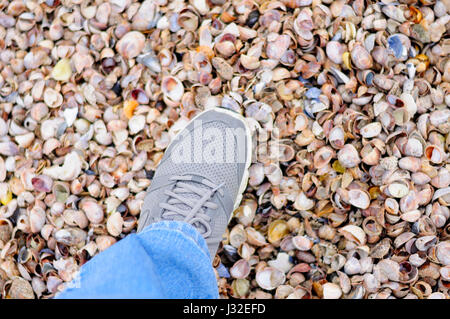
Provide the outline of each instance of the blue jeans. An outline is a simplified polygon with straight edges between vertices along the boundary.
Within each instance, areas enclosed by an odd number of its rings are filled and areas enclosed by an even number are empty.
[[[190,298],[195,299],[218,298],[218,291],[216,278],[212,266],[206,242],[194,227],[186,223],[174,221],[165,221],[149,225],[141,232],[137,234],[131,234],[114,245],[96,256],[81,267],[78,280],[74,280],[70,286],[56,296],[56,298],[155,298],[179,299]]]

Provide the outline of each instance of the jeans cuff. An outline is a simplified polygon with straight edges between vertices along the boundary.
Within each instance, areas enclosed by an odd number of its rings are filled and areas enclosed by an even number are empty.
[[[208,257],[211,257],[205,240],[199,232],[191,225],[185,222],[179,221],[162,221],[160,222],[153,223],[147,226],[139,233],[136,235],[144,234],[152,230],[175,230],[181,232],[188,237],[194,240],[198,247],[205,252]]]

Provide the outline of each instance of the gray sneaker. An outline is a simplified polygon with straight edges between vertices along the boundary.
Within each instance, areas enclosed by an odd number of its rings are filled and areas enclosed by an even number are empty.
[[[248,180],[248,171],[251,161],[252,140],[250,131],[243,117],[236,113],[227,109],[217,107],[203,112],[194,118],[173,140],[167,149],[156,171],[146,195],[141,211],[138,226],[138,232],[142,231],[149,224],[165,220],[174,220],[187,222],[196,228],[206,240],[212,260],[215,256],[218,246],[234,211],[239,205]]]

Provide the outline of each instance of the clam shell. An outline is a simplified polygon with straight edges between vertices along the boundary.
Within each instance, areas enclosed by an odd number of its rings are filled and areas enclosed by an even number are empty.
[[[292,239],[293,246],[297,249],[301,251],[306,251],[310,250],[313,245],[313,241],[312,241],[308,238],[305,236],[294,236]]]
[[[296,208],[298,210],[309,210],[313,208],[315,204],[313,200],[309,199],[304,193],[305,192],[300,192],[298,196],[296,198],[294,204],[294,208]]]
[[[339,231],[345,238],[358,244],[359,245],[365,245],[367,238],[366,234],[365,233],[362,228],[359,227],[354,225],[347,225],[339,229]]]
[[[86,216],[91,223],[98,224],[102,222],[104,218],[104,214],[102,206],[97,203],[97,201],[91,200],[84,200],[83,202],[79,204],[79,206],[83,211],[86,215]]]
[[[401,198],[405,196],[409,193],[409,189],[407,185],[405,183],[399,182],[393,182],[388,186],[388,190],[391,196],[398,198]]]
[[[374,122],[364,126],[360,131],[361,135],[365,138],[372,138],[378,136],[381,132],[382,127],[380,123],[378,122]]]
[[[350,168],[357,166],[361,161],[361,160],[357,151],[354,146],[350,144],[346,144],[338,153],[337,155],[340,163],[343,167]]]
[[[266,290],[272,290],[276,288],[284,283],[286,278],[283,272],[275,268],[271,267],[267,267],[257,272],[255,278],[258,285],[260,287]]]
[[[124,35],[117,43],[115,47],[118,52],[126,59],[130,59],[134,58],[139,55],[142,51],[144,47],[145,43],[145,37],[141,32],[137,31],[131,31]]]
[[[363,70],[371,68],[373,65],[373,61],[372,57],[367,51],[361,44],[356,44],[351,51],[351,59],[356,68]]]
[[[368,208],[370,204],[370,198],[369,194],[365,191],[359,190],[349,190],[348,194],[349,198],[349,203],[354,206],[359,208],[364,209]]]
[[[110,235],[115,237],[119,236],[122,232],[123,227],[124,223],[124,219],[123,218],[119,212],[114,212],[108,217],[106,225],[107,230]]]
[[[243,259],[238,260],[240,261],[235,262],[233,266],[230,269],[230,275],[234,278],[244,279],[245,278],[250,274],[250,266],[247,260]]]
[[[162,79],[161,88],[163,93],[165,97],[172,101],[176,102],[180,101],[184,93],[184,88],[182,83],[178,78],[171,76],[167,76]]]
[[[333,283],[326,283],[322,286],[323,292],[323,298],[326,299],[340,299],[341,295],[342,297],[342,292],[341,288],[337,285]]]
[[[249,228],[246,228],[246,234],[248,243],[255,246],[259,247],[261,246],[265,246],[267,243],[265,236],[258,231],[251,227],[247,227]]]

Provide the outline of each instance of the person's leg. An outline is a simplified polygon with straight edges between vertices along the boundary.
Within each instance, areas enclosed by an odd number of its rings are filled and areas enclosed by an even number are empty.
[[[234,209],[238,206],[246,187],[251,159],[251,134],[246,122],[240,115],[225,109],[214,108],[201,113],[182,130],[167,148],[163,157],[158,166],[144,200],[138,223],[137,235],[130,235],[95,257],[82,267],[78,288],[68,288],[58,297],[66,298],[218,298],[218,291],[214,273],[211,264]]]
[[[82,266],[79,279],[75,281],[65,290],[55,297],[60,299],[73,298],[203,298],[218,298],[218,289],[207,246],[204,240],[194,227],[186,223],[174,221],[164,221],[149,225],[141,233],[129,235]]]

